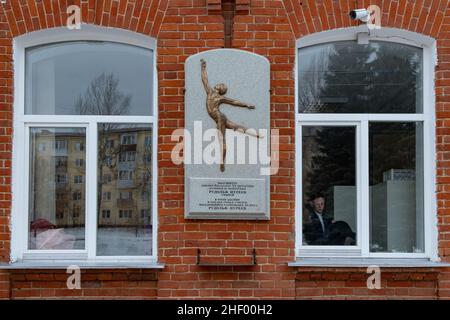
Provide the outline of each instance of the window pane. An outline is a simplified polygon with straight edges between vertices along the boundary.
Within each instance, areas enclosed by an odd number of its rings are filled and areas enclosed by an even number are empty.
[[[423,136],[422,123],[370,123],[369,130],[369,146],[370,158],[369,162],[370,186],[370,248],[372,252],[424,252],[423,195]]]
[[[98,218],[97,255],[103,256],[152,255],[152,201],[151,197],[152,191],[152,145],[146,145],[146,141],[151,141],[152,133],[151,125],[139,124],[99,124],[98,131]],[[141,193],[148,194],[148,197],[142,198]],[[145,212],[149,214],[142,215],[141,212]]]
[[[79,167],[74,164],[76,159],[86,159],[86,154],[84,150],[78,150],[76,144],[85,144],[85,128],[30,128],[30,134],[29,215],[29,249],[49,250],[54,249],[85,249],[85,167]],[[75,177],[81,177],[80,183],[74,183]]]
[[[26,50],[26,93],[25,110],[26,114],[86,115],[152,115],[151,103],[152,99],[152,68],[153,54],[151,50],[123,44],[103,42],[84,42],[79,41],[61,43],[36,47]]]
[[[302,170],[303,204],[303,245],[356,245],[357,212],[356,199],[356,161],[355,157],[356,147],[356,127],[308,126],[302,126],[302,160],[303,166]]]
[[[299,112],[312,113],[422,113],[422,49],[397,43],[372,41],[367,45],[361,45],[354,41],[343,41],[312,46],[300,49],[298,62]]]

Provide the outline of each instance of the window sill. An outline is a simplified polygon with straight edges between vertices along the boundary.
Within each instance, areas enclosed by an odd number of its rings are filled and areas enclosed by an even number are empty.
[[[429,267],[450,267],[450,263],[430,261],[429,259],[407,258],[315,258],[309,258],[297,258],[296,261],[287,264],[291,267],[346,267],[350,268],[357,267],[367,267],[373,265],[385,268],[406,268]]]
[[[0,263],[0,269],[66,269],[70,266],[77,266],[83,269],[163,269],[165,265],[157,262],[141,261],[97,261],[75,260],[23,260],[10,263]]]

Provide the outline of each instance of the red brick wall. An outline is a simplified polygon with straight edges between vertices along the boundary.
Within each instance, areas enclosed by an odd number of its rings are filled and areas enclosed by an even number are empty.
[[[398,299],[437,299],[439,292],[439,284],[438,279],[439,271],[430,269],[418,269],[413,271],[406,269],[386,269],[382,270],[381,283],[381,289],[367,289],[367,276],[366,269],[349,269],[345,270],[332,268],[327,269],[323,268],[318,269],[304,268],[298,270],[296,277],[296,296],[306,299]]]
[[[0,261],[9,261],[10,239],[9,220],[11,211],[11,163],[12,139],[12,86],[13,82],[12,63],[12,58],[11,35],[8,22],[3,12],[0,15]]]
[[[72,290],[68,289],[66,284],[68,275],[65,270],[60,270],[56,271],[52,270],[43,271],[35,270],[22,270],[14,271],[11,275],[10,282],[11,290],[10,294],[12,299],[49,299],[57,297],[67,299],[108,299],[112,298],[121,299],[135,298],[144,299],[155,299],[157,295],[157,273],[150,270],[102,270],[102,272],[87,270],[81,271],[81,290]]]
[[[295,39],[308,34],[330,29],[358,25],[348,18],[348,12],[356,7],[355,1],[263,0],[237,0],[238,11],[235,18],[233,47],[259,53],[271,61],[271,126],[280,130],[280,171],[271,178],[271,218],[270,222],[202,221],[185,221],[184,216],[184,171],[182,166],[175,166],[170,159],[170,152],[175,143],[169,139],[173,130],[184,126],[184,62],[191,54],[224,46],[222,18],[221,13],[213,14],[218,2],[214,0],[58,0],[9,0],[0,9],[0,261],[8,261],[10,246],[9,220],[11,203],[10,176],[13,78],[11,49],[12,37],[36,30],[65,25],[66,16],[65,9],[70,4],[81,5],[83,22],[126,29],[152,36],[158,39],[159,118],[158,175],[159,218],[158,249],[159,258],[167,267],[157,273],[138,270],[125,272],[97,270],[86,271],[86,285],[81,292],[69,292],[63,289],[66,273],[58,271],[17,271],[0,274],[0,297],[12,295],[10,298],[72,296],[89,298],[103,296],[176,298],[180,297],[199,298],[313,298],[320,294],[330,298],[354,298],[368,296],[400,298],[424,296],[431,298],[450,298],[450,270],[397,270],[401,278],[397,279],[393,271],[383,271],[383,290],[368,292],[364,285],[366,277],[365,270],[355,269],[303,269],[289,268],[286,263],[294,260],[294,193],[294,73]],[[437,39],[439,66],[436,71],[436,107],[437,113],[439,252],[445,260],[450,261],[450,166],[450,89],[450,14],[449,1],[372,1],[357,1],[357,7],[366,7],[370,4],[380,5],[383,14],[382,25],[401,28],[429,35]],[[196,265],[198,247],[206,257],[223,256],[232,261],[246,259],[256,247],[258,265],[250,267],[200,267]],[[134,278],[141,274],[153,279]]]
[[[9,273],[6,271],[0,271],[0,299],[8,299],[10,296],[10,284]]]

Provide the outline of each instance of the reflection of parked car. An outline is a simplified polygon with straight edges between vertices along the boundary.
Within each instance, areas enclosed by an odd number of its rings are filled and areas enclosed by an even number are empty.
[[[56,228],[58,227],[45,219],[38,219],[30,223],[30,233],[34,233],[30,238],[30,242],[31,248],[43,250],[56,249],[73,249],[75,242],[75,237],[72,235],[65,234],[63,228]]]
[[[30,231],[45,230],[52,229],[56,229],[56,225],[52,224],[52,223],[45,219],[39,218],[41,219],[37,219],[30,223]]]

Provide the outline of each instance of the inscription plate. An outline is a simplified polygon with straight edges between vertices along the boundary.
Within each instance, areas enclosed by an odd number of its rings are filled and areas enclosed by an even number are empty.
[[[200,217],[209,216],[213,211],[219,218],[223,218],[223,215],[239,219],[249,219],[264,215],[267,209],[265,198],[266,188],[265,179],[221,179],[199,178],[190,178],[188,188],[188,199],[191,216],[196,216]]]

